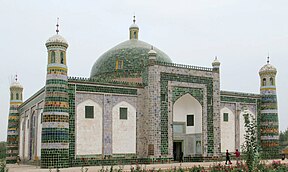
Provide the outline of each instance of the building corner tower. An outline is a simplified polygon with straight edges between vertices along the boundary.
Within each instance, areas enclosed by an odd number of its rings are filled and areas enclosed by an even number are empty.
[[[58,34],[58,23],[57,26],[57,34],[53,36],[47,40],[46,45],[48,53],[48,60],[46,81],[45,90],[45,101],[43,113],[42,131],[41,152],[41,168],[62,168],[69,167],[69,111],[68,82],[67,72],[66,57],[66,49],[68,48],[68,44],[66,40]]]
[[[257,119],[260,119],[260,139],[263,157],[266,158],[275,158],[279,156],[279,129],[278,114],[277,105],[276,84],[276,80],[275,80],[277,72],[276,68],[270,64],[269,63],[269,56],[268,59],[267,64],[262,67],[259,72],[260,78],[260,88],[261,98],[260,113],[260,117]]]
[[[18,107],[22,104],[23,100],[22,98],[23,88],[19,82],[18,83],[17,76],[16,77],[15,81],[11,84],[10,89],[10,105],[8,121],[7,138],[7,144],[6,159],[6,163],[9,164],[16,163],[17,159],[17,157],[19,154],[19,114]]]

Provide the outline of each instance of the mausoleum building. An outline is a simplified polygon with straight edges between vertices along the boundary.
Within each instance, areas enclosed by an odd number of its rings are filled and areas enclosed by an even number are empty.
[[[10,91],[11,95],[7,137],[7,163],[15,163],[18,155],[23,162],[41,161],[41,168],[79,166],[83,163],[98,165],[105,162],[148,162],[161,158],[167,160],[179,159],[181,151],[187,161],[197,157],[207,159],[220,156],[227,149],[231,151],[240,150],[243,143],[245,131],[243,113],[250,113],[257,119],[259,138],[259,143],[266,154],[270,156],[278,155],[279,135],[276,88],[276,76],[277,70],[268,62],[259,70],[260,80],[260,94],[245,93],[225,91],[220,89],[220,78],[221,66],[216,57],[212,63],[211,67],[203,67],[173,63],[169,56],[157,48],[139,39],[140,30],[134,20],[129,29],[129,39],[115,46],[100,56],[93,65],[90,75],[85,78],[81,78],[68,75],[68,64],[69,58],[66,54],[69,49],[68,41],[58,33],[47,40],[47,65],[46,84],[33,95],[23,102],[22,94],[23,88],[17,80],[11,84]]]

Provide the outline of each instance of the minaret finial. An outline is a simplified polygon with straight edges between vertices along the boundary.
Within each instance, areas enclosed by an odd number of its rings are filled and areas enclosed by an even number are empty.
[[[15,78],[16,83],[18,81],[18,77],[16,73]]]
[[[56,30],[57,35],[59,32],[59,16],[57,19]]]
[[[270,61],[269,59],[270,59],[269,55],[269,51],[268,53],[267,62],[268,65]]]
[[[133,18],[133,23],[135,24],[136,21],[135,16],[135,12]]]
[[[215,56],[215,60],[217,60],[217,56]]]

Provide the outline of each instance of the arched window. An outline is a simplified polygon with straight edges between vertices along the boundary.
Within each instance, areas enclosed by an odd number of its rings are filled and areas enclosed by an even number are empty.
[[[266,78],[263,78],[262,85],[262,86],[266,86]]]
[[[134,34],[134,39],[136,39],[136,35],[137,36],[135,31]]]
[[[16,100],[19,100],[19,93],[16,93]]]
[[[61,64],[64,64],[64,52],[61,52],[60,55],[61,60]]]
[[[270,84],[273,85],[274,85],[274,80],[271,76],[270,80]]]
[[[11,97],[10,97],[12,101],[14,99],[13,94],[12,92],[11,94]]]
[[[52,51],[51,54],[51,63],[55,63],[56,54],[55,51]]]

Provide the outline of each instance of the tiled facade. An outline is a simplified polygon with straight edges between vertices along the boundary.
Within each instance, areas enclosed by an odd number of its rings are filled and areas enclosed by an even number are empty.
[[[20,132],[20,143],[16,142],[15,150],[20,149],[23,162],[41,159],[41,168],[78,166],[83,165],[94,165],[138,163],[150,163],[160,158],[163,163],[172,160],[175,155],[175,138],[182,145],[176,149],[184,152],[185,159],[193,159],[194,157],[209,158],[221,156],[222,149],[221,145],[225,139],[225,132],[221,131],[221,127],[227,125],[223,122],[221,110],[225,109],[234,115],[230,122],[235,124],[235,135],[232,136],[234,148],[239,148],[243,137],[243,122],[241,122],[241,116],[245,109],[257,116],[260,131],[265,131],[262,126],[267,126],[267,119],[273,119],[275,126],[274,135],[279,136],[275,129],[278,124],[277,113],[271,114],[272,105],[267,109],[269,101],[273,99],[273,107],[277,107],[276,93],[267,97],[266,88],[259,94],[252,94],[220,91],[220,63],[216,58],[211,68],[171,63],[169,57],[158,49],[151,48],[149,44],[139,41],[137,27],[133,24],[131,35],[136,27],[137,37],[130,36],[130,40],[124,42],[101,56],[92,69],[90,78],[67,77],[66,52],[68,44],[60,35],[51,37],[46,44],[48,51],[48,59],[46,83],[45,87],[18,107],[11,106],[11,114],[9,120],[8,138],[12,141],[10,131],[14,123],[19,123],[21,129],[15,129]],[[193,120],[198,119],[201,123],[189,128],[196,128],[188,134],[180,128],[181,133],[174,133],[176,126],[188,128],[188,121],[176,122],[173,117],[175,109],[174,105],[186,95],[198,104],[200,114],[193,114]],[[93,106],[94,112],[92,119],[85,119],[85,106]],[[120,108],[127,108],[126,121],[120,118]],[[38,123],[37,127],[27,127],[33,118],[33,113],[37,116],[34,121]],[[15,116],[23,122],[10,120]],[[261,132],[261,140],[268,138]],[[33,149],[41,150],[41,154],[37,151],[33,151]],[[185,117],[190,114],[181,114]]]

